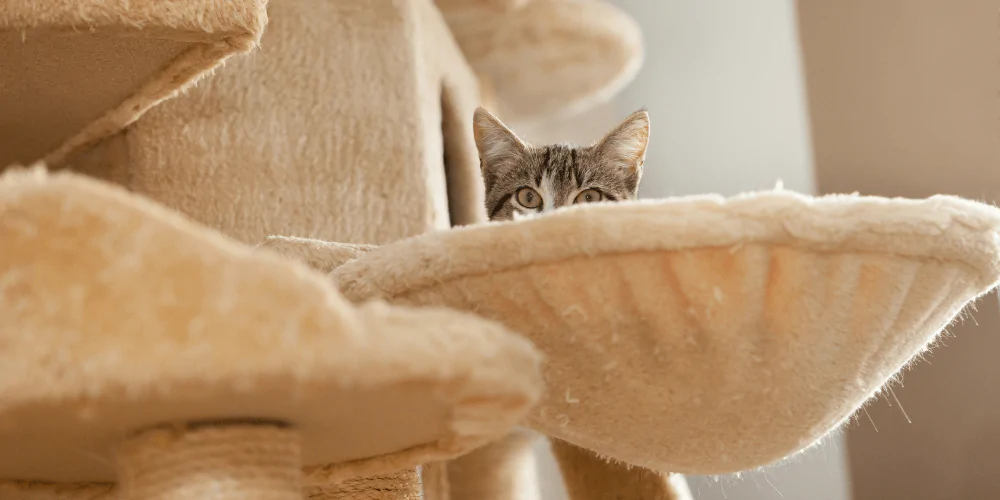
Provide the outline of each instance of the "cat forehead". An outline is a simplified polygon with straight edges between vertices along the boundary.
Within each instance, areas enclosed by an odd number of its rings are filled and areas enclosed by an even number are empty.
[[[558,144],[532,148],[529,152],[523,166],[533,168],[561,169],[566,168],[588,168],[600,166],[600,160],[594,152],[592,147],[580,147]]]
[[[628,177],[628,173],[607,163],[593,147],[581,147],[563,144],[553,144],[536,147],[529,146],[519,158],[497,165],[495,169],[487,165],[485,169],[488,186],[494,187],[514,183],[522,183],[539,185],[544,177],[555,187],[578,187],[582,184],[601,184],[614,183],[624,177]]]

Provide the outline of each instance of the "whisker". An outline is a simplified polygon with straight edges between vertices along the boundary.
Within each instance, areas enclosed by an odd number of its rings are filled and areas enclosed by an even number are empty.
[[[905,410],[901,404],[892,387],[890,385],[889,390],[896,402],[907,421],[908,423],[912,424],[912,422]]]
[[[868,417],[868,418],[876,432],[877,433],[879,432],[876,425],[875,425],[874,421],[868,411],[866,406],[861,407],[865,413]]]

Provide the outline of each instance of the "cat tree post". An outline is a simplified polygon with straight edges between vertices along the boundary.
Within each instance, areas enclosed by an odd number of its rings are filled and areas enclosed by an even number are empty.
[[[290,427],[271,424],[248,425],[239,423],[171,428],[158,428],[142,431],[126,440],[119,448],[116,463],[121,491],[126,500],[187,500],[191,499],[214,500],[302,500],[301,442],[298,431]]]
[[[603,500],[611,498],[618,500],[691,500],[691,495],[684,481],[672,478],[670,474],[655,472],[645,468],[632,466],[609,459],[602,458],[592,451],[578,447],[558,439],[550,439],[551,447],[562,474],[569,498],[576,500]]]
[[[449,493],[447,497],[453,500],[464,499],[483,499],[542,500],[538,488],[538,480],[533,443],[542,437],[527,429],[518,429],[498,440],[461,457],[442,464],[446,468],[449,486]]]

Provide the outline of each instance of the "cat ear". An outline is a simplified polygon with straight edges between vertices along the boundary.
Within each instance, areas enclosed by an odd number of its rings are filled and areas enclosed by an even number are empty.
[[[632,114],[611,131],[594,146],[595,151],[608,163],[626,170],[631,173],[640,173],[644,162],[649,136],[649,117],[646,109],[640,109]]]
[[[522,156],[527,150],[527,145],[523,142],[497,118],[482,107],[478,107],[475,111],[473,119],[473,126],[474,136],[483,169],[491,168],[511,160],[515,160]]]

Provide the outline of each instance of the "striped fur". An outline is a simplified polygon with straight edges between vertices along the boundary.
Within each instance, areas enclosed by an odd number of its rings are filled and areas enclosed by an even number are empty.
[[[598,191],[602,201],[617,201],[636,198],[649,135],[649,118],[645,110],[636,111],[594,145],[587,147],[560,145],[547,145],[536,147],[526,144],[493,115],[481,108],[474,115],[474,130],[486,191],[486,209],[491,221],[499,221],[551,211],[574,203],[580,193]],[[518,191],[527,188],[533,190],[541,199],[537,207],[528,207],[518,201]]]

